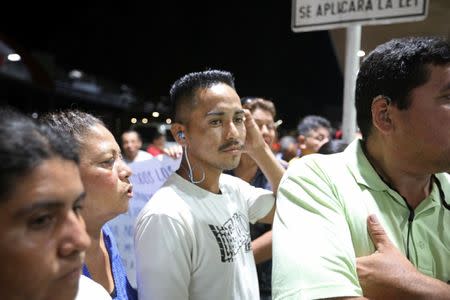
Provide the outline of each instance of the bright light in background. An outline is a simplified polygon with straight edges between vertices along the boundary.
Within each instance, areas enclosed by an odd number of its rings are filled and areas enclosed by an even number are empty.
[[[31,115],[32,118],[37,119],[38,117],[38,113],[37,112],[33,112]]]
[[[8,54],[7,58],[9,61],[16,62],[21,60],[21,56],[19,54],[13,53],[12,54]]]
[[[357,56],[360,57],[366,56],[364,55],[366,54],[365,51],[361,50],[360,50],[357,52]]]
[[[156,118],[159,117],[160,113],[159,115],[159,112],[156,112],[156,111],[152,113],[152,116]]]
[[[171,124],[172,122],[173,121],[169,118],[166,119],[166,124]]]
[[[148,123],[148,119],[147,118],[143,118],[142,121],[143,124],[147,124]]]
[[[69,73],[69,77],[73,79],[80,79],[83,75],[84,74],[80,71],[75,69],[75,70],[70,71]]]
[[[137,123],[137,119],[135,118],[131,118],[131,123],[133,124]]]

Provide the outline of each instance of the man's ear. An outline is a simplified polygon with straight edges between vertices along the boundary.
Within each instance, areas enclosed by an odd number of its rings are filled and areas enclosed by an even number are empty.
[[[371,110],[373,126],[383,133],[388,133],[393,127],[393,123],[390,115],[392,110],[391,100],[387,96],[379,95],[372,100]]]
[[[298,147],[302,150],[304,150],[306,147],[305,143],[306,139],[307,138],[303,135],[298,135],[297,138]]]
[[[182,146],[186,146],[186,133],[185,126],[180,123],[173,123],[171,126],[170,130],[176,142]]]

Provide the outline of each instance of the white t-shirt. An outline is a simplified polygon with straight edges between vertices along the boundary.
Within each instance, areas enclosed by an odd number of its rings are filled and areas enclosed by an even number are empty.
[[[111,300],[111,296],[108,293],[101,285],[87,277],[83,275],[80,276],[78,292],[76,297],[75,300]]]
[[[167,181],[154,195],[141,212],[137,220],[135,235],[135,245],[137,264],[137,278],[139,298],[143,300],[156,299],[209,299],[247,299],[252,300],[259,299],[258,283],[249,230],[249,222],[254,223],[268,214],[274,205],[274,197],[272,192],[252,186],[238,178],[224,174],[220,175],[219,186],[222,194],[215,194],[205,190],[187,181],[175,173]]]

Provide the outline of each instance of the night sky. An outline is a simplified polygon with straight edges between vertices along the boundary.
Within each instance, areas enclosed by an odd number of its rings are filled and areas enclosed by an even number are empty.
[[[241,96],[260,96],[275,100],[280,116],[285,121],[284,128],[293,128],[300,117],[310,113],[321,114],[335,120],[339,119],[342,100],[342,78],[327,31],[303,33],[293,33],[290,28],[291,16],[291,1],[150,1],[145,4],[122,3],[118,5],[66,2],[63,7],[47,5],[29,6],[12,9],[8,14],[5,9],[1,19],[1,33],[29,51],[39,51],[52,54],[57,65],[67,70],[76,69],[111,80],[120,84],[127,84],[140,94],[151,99],[167,96],[170,85],[174,80],[188,72],[217,68],[230,71],[235,75],[237,92]]]

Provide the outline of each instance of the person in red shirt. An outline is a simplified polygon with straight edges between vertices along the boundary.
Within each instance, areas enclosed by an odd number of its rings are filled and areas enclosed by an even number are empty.
[[[166,139],[165,135],[161,134],[160,132],[156,132],[154,136],[151,144],[147,147],[146,151],[152,155],[152,156],[156,156],[160,154],[165,154],[164,150],[166,141]]]

